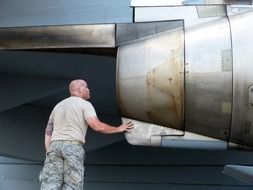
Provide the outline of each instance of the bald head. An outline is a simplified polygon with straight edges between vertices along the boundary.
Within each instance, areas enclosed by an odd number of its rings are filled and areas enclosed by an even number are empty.
[[[72,92],[76,91],[79,87],[83,85],[83,83],[87,83],[83,80],[80,79],[74,80],[70,82],[69,87],[69,91],[71,95],[71,91]]]
[[[80,97],[84,99],[89,99],[90,95],[89,96],[89,91],[86,81],[85,81],[81,79],[78,79],[71,81],[69,85],[69,91],[71,95],[72,96],[76,96]]]

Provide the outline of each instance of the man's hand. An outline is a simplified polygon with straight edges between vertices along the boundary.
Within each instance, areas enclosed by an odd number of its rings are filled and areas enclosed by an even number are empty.
[[[118,128],[119,128],[119,132],[128,132],[135,127],[133,127],[134,125],[131,121],[125,124],[120,125]]]
[[[131,122],[129,122],[125,124],[123,124],[117,127],[109,125],[105,123],[100,121],[97,117],[91,117],[86,120],[89,126],[94,130],[101,133],[108,134],[120,133],[125,132],[129,132],[133,127],[133,123]]]

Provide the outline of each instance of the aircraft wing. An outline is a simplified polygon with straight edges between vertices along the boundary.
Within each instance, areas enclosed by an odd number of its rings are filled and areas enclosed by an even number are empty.
[[[248,166],[232,165],[226,165],[224,168],[223,173],[227,175],[231,176],[235,178],[250,184],[253,185],[253,166]]]

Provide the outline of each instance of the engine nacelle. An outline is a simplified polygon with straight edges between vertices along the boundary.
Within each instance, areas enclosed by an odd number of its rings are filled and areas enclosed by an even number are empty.
[[[118,106],[123,117],[134,119],[136,124],[134,131],[126,134],[127,140],[132,144],[179,147],[190,147],[191,142],[197,142],[192,144],[192,148],[224,148],[235,146],[253,145],[252,134],[250,130],[253,118],[252,101],[252,90],[253,78],[251,73],[253,66],[249,60],[253,60],[250,50],[253,41],[249,34],[253,29],[249,23],[253,16],[253,11],[234,16],[231,11],[223,15],[208,17],[196,7],[176,7],[158,8],[136,8],[136,22],[157,21],[156,15],[161,20],[167,20],[167,28],[165,32],[165,23],[161,22],[154,25],[150,23],[137,23],[132,25],[136,33],[134,37],[129,37],[129,41],[118,48],[117,63],[117,92]],[[153,33],[144,37],[139,35],[137,31],[144,31],[145,24],[150,26]],[[239,27],[240,32],[248,36],[249,40],[240,35],[236,26],[242,22],[245,23]],[[171,19],[173,11],[178,14]],[[182,142],[174,146],[176,140]],[[155,14],[149,15],[150,10]],[[167,13],[160,11],[166,9]],[[182,14],[177,13],[182,10]]]

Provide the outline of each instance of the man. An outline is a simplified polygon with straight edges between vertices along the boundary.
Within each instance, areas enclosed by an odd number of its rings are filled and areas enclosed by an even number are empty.
[[[46,158],[43,169],[40,175],[41,186],[41,190],[83,190],[84,167],[83,164],[85,154],[83,148],[85,141],[86,132],[88,127],[89,126],[96,131],[101,133],[108,134],[127,132],[134,127],[131,122],[115,127],[102,122],[97,118],[95,110],[91,103],[87,101],[90,97],[89,90],[87,84],[84,80],[79,79],[77,80],[73,80],[69,85],[70,97],[65,99],[56,105],[51,113],[45,132],[45,138]]]

